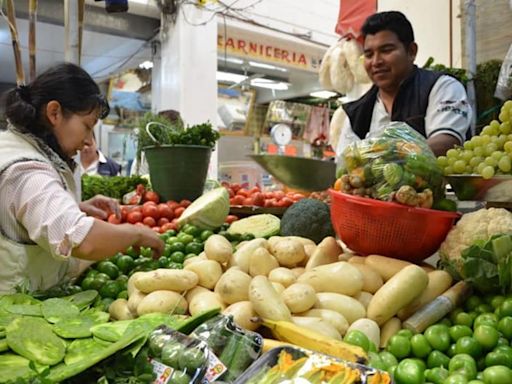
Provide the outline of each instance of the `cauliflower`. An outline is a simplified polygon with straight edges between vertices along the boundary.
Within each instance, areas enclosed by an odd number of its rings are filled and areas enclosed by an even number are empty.
[[[461,255],[463,250],[469,247],[479,240],[488,240],[491,236],[499,234],[512,234],[512,213],[502,208],[491,208],[487,209],[483,209],[463,215],[457,224],[448,234],[445,240],[441,245],[439,252],[442,266],[450,272],[456,278],[462,278],[462,267],[463,265]]]

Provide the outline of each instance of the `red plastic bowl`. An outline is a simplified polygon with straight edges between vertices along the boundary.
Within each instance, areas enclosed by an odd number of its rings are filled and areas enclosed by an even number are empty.
[[[435,253],[460,215],[455,212],[451,212],[405,206],[400,204],[345,194],[331,189],[331,218],[335,232],[346,245],[353,251],[362,255],[376,254],[414,262],[419,262]]]

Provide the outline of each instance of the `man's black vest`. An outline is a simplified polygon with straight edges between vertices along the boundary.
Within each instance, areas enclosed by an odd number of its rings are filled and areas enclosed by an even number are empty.
[[[428,105],[429,97],[431,90],[435,83],[443,73],[418,68],[415,66],[410,76],[403,81],[393,103],[391,121],[402,121],[407,123],[422,135],[426,137],[425,126],[425,117]],[[350,121],[353,132],[361,139],[364,139],[369,131],[374,107],[377,100],[378,87],[374,85],[368,92],[359,99],[342,105]]]

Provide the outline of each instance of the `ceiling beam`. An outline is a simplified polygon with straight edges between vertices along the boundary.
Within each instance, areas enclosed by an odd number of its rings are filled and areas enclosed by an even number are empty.
[[[160,25],[160,21],[154,18],[128,13],[107,13],[103,8],[87,5],[86,4],[84,25],[84,29],[89,31],[130,38],[144,40],[148,40],[156,34]],[[47,0],[39,2],[38,10],[38,22],[42,22],[57,25],[64,25],[64,9],[62,0]],[[28,7],[29,0],[18,0],[15,2],[17,18],[28,19],[29,16]]]

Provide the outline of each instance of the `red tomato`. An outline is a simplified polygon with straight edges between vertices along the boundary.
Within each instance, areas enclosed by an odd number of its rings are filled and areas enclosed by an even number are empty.
[[[236,183],[232,183],[234,184],[231,184],[231,190],[232,188],[235,194],[236,194],[241,187],[240,184]]]
[[[133,225],[144,227],[147,227],[141,222],[138,222]]]
[[[142,205],[142,207],[151,206],[157,206],[157,203],[156,203],[152,201],[146,201],[148,202],[144,202]]]
[[[180,206],[178,202],[174,201],[171,200],[166,203],[173,211],[178,207]]]
[[[157,222],[158,226],[162,227],[164,225],[170,222],[170,220],[169,219],[165,217],[161,217]]]
[[[231,206],[236,205],[234,201],[234,197],[232,197],[229,199],[230,203]]]
[[[257,192],[261,192],[260,188],[255,186],[256,187],[251,188],[249,191],[249,192],[251,195],[257,193]]]
[[[265,199],[270,199],[274,198],[274,193],[272,192],[265,192],[264,195]]]
[[[254,200],[250,197],[248,197],[243,200],[243,205],[246,206],[251,206],[255,205],[254,202]]]
[[[179,218],[183,213],[185,210],[185,208],[183,207],[179,207],[174,210],[174,214],[175,218]]]
[[[264,206],[265,208],[269,208],[273,207],[273,204],[272,199],[266,199],[264,202]]]
[[[186,208],[191,204],[191,201],[186,199],[184,199],[179,202],[179,204],[180,206]]]
[[[294,201],[298,201],[305,198],[305,196],[303,194],[299,193],[295,193],[292,198]]]
[[[120,224],[121,222],[122,221],[118,218],[117,218],[115,214],[112,214],[108,216],[108,222],[112,224]]]
[[[233,222],[238,220],[239,218],[237,216],[233,215],[228,215],[225,220],[226,223],[231,224]]]
[[[291,206],[294,202],[291,198],[287,197],[285,197],[279,202],[283,205],[281,206],[287,207]]]
[[[175,224],[173,225],[177,226],[178,220],[178,218],[173,218],[175,219],[171,220],[171,224]]]
[[[237,191],[237,195],[242,195],[240,196],[248,197],[250,194],[248,190],[243,188]]]
[[[230,188],[226,188],[228,192],[230,198],[234,197],[235,195],[234,191]]]
[[[134,210],[134,211],[129,212],[127,215],[127,222],[133,224],[137,223],[141,221],[142,221],[143,217],[142,213]]]
[[[160,200],[160,199],[157,193],[153,191],[149,191],[145,192],[143,200],[146,201],[144,202],[150,201],[154,202],[158,204]]]
[[[256,206],[264,207],[265,199],[263,193],[259,192],[256,192],[252,195],[253,203]]]
[[[153,227],[156,226],[156,221],[153,217],[149,216],[145,217],[142,222],[144,223],[143,224],[149,227]]]
[[[275,191],[274,193],[274,197],[279,200],[285,197],[286,196],[284,192],[282,191]]]
[[[125,207],[121,207],[121,220],[122,222],[126,222],[127,215],[128,213],[128,209]]]
[[[138,205],[131,207],[128,211],[128,213],[133,212],[142,212],[142,206]]]
[[[233,205],[243,205],[244,203],[244,196],[240,195],[236,195],[233,199]]]
[[[164,233],[171,230],[171,229],[175,230],[177,229],[176,224],[172,223],[169,223],[162,225],[160,228],[163,232]]]
[[[168,204],[162,203],[157,205],[159,217],[164,218],[166,218],[170,220],[173,218],[174,218],[174,214],[173,209],[170,208]]]
[[[162,227],[156,226],[155,226],[151,228],[152,230],[158,233],[162,233],[161,228]]]
[[[147,204],[149,205],[144,205],[142,209],[142,213],[144,217],[150,217],[154,219],[155,221],[159,218],[159,214],[158,207],[154,204]]]

